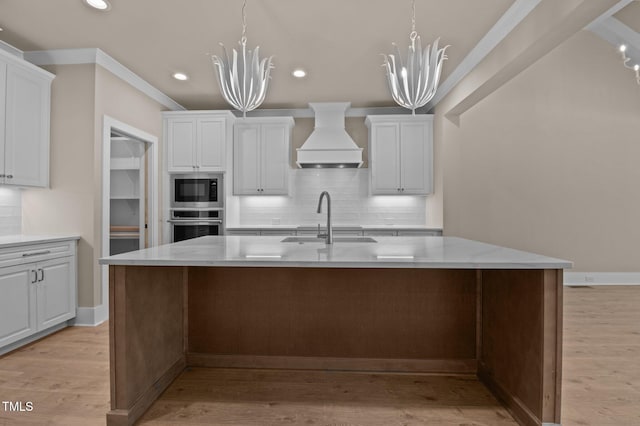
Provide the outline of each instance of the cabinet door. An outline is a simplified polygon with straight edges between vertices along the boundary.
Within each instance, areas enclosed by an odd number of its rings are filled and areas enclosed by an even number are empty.
[[[49,174],[49,124],[50,102],[50,81],[17,64],[7,64],[6,108],[5,139],[5,165],[6,183],[29,186],[48,186]]]
[[[197,160],[196,167],[198,171],[225,171],[226,120],[219,118],[201,118],[197,120]]]
[[[75,316],[76,295],[75,282],[72,276],[73,271],[72,267],[73,263],[71,257],[53,259],[45,262],[37,263],[37,270],[38,281],[37,290],[37,316],[38,330],[42,330],[72,318]]]
[[[260,193],[263,195],[287,195],[289,191],[288,189],[289,179],[289,132],[288,127],[278,124],[263,124],[261,127],[261,189]]]
[[[35,278],[34,264],[14,266],[0,269],[0,347],[14,342],[34,333],[36,329]]]
[[[234,167],[233,171],[234,175],[234,194],[239,195],[260,195],[260,125],[246,125],[237,125],[234,132]]]
[[[432,168],[430,160],[431,156],[431,140],[426,123],[416,122],[418,123],[401,123],[401,138],[400,151],[401,177],[400,181],[402,194],[428,194],[432,192],[431,173]]]
[[[167,120],[167,146],[168,172],[192,172],[196,171],[196,137],[197,135],[195,118],[171,118]]]
[[[4,176],[5,174],[5,152],[4,148],[5,144],[5,122],[6,90],[7,64],[0,59],[0,176],[0,184],[5,182]]]
[[[398,123],[385,123],[372,126],[370,159],[371,165],[371,190],[372,194],[400,194],[400,129]]]

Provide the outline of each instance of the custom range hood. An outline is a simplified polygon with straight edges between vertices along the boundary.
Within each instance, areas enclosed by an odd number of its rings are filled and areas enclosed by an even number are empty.
[[[297,149],[297,165],[302,168],[358,168],[362,166],[362,149],[357,146],[345,130],[345,112],[350,105],[349,101],[340,103],[310,103],[309,105],[315,112],[315,126],[313,131],[302,147]]]

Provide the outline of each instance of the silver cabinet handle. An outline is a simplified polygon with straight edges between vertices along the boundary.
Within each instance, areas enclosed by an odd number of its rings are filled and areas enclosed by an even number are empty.
[[[185,219],[171,219],[166,221],[169,223],[178,224],[188,224],[186,225],[193,224],[203,224],[216,223],[221,224],[223,220],[219,219]]]
[[[37,271],[35,270],[31,270],[31,271],[33,274],[34,275],[32,280],[31,282],[32,284],[37,282],[38,281],[37,278]]]
[[[3,178],[7,176],[4,174],[0,174],[0,178]]]
[[[41,273],[41,276],[39,280],[38,281],[38,282],[42,282],[44,279],[44,271],[41,267],[38,271]]]
[[[13,178],[13,175],[10,174],[6,176],[6,178],[11,179]]]
[[[43,255],[51,253],[51,251],[50,250],[46,250],[44,251],[27,253],[23,253],[22,256],[22,257],[26,257],[39,255]]]

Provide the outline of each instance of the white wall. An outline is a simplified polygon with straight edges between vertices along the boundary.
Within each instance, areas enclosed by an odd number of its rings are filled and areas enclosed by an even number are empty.
[[[22,229],[22,213],[21,190],[9,187],[4,187],[0,186],[0,236],[20,234]]]
[[[427,225],[425,196],[369,196],[369,169],[292,169],[290,173],[291,191],[289,196],[249,196],[239,197],[239,225],[269,225],[273,224],[292,225],[313,225],[326,222],[326,210],[320,215],[315,212],[321,191],[329,191],[332,201],[332,219],[334,225]],[[231,222],[226,226],[233,226]]]

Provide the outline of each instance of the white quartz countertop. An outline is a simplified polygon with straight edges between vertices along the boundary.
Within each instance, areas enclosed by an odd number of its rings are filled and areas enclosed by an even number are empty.
[[[321,242],[297,243],[282,243],[282,236],[206,236],[198,238],[104,258],[100,259],[100,264],[158,266],[215,266],[238,267],[319,267],[342,268],[439,268],[480,269],[564,269],[572,267],[572,262],[460,238],[427,236],[411,237],[375,237],[376,242],[337,242],[331,245]]]
[[[382,229],[397,230],[429,230],[442,231],[442,228],[425,226],[426,225],[339,225],[333,225],[333,229],[340,230],[362,229],[363,230],[378,230]],[[233,225],[225,227],[228,230],[252,230],[256,229],[261,230],[276,230],[317,229],[317,224],[301,225],[273,225],[266,224],[262,225]],[[326,220],[325,222],[320,223],[321,227],[326,227]]]
[[[68,240],[77,240],[81,237],[77,235],[26,235],[18,234],[14,235],[4,236],[0,237],[0,248],[4,248],[18,246],[42,243],[49,243]]]

